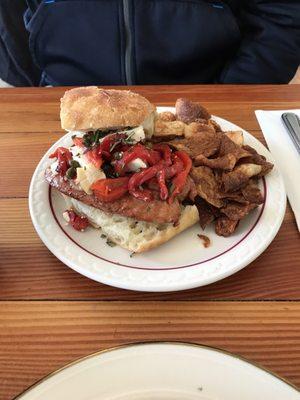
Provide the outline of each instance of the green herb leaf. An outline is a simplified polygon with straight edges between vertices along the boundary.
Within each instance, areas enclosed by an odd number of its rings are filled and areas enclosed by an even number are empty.
[[[98,130],[94,132],[92,131],[85,133],[83,137],[83,143],[86,148],[89,149],[98,145],[101,138],[102,137],[106,136],[109,132],[102,133],[100,130]]]
[[[127,138],[124,140],[127,140],[131,138],[134,134],[135,133],[133,129],[132,132],[131,131],[128,135],[127,133]]]
[[[70,167],[66,172],[66,176],[68,179],[72,179],[76,177],[76,169],[72,167]]]
[[[112,130],[111,129],[107,129],[105,130],[98,130],[95,132],[98,136],[98,141],[108,135],[112,133]]]
[[[77,169],[75,168],[80,168],[80,166],[79,162],[75,160],[71,160],[70,165],[72,168]]]
[[[94,145],[97,145],[99,143],[100,135],[100,131],[96,131],[94,137]]]
[[[92,135],[89,131],[88,133],[84,134],[83,139],[83,143],[86,148],[90,148],[92,144],[93,140]]]

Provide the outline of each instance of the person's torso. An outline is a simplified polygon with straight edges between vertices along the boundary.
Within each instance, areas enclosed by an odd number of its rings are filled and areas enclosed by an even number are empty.
[[[43,84],[63,85],[110,84],[147,84],[213,82],[229,59],[237,49],[240,39],[240,32],[232,10],[236,5],[237,1],[173,0],[44,0],[32,15],[29,11],[25,17],[30,35],[30,46],[34,59],[43,72]]]

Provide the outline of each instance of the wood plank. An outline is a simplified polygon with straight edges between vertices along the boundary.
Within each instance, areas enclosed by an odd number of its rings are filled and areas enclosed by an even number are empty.
[[[228,303],[178,302],[174,303],[158,302],[145,303],[121,302],[2,302],[0,306],[0,399],[8,400],[34,382],[50,372],[78,358],[99,350],[130,342],[158,340],[165,341],[175,340],[193,342],[219,347],[258,363],[289,380],[294,384],[300,386],[300,338],[299,334],[300,322],[300,305],[291,302],[249,303],[238,302]]]
[[[264,86],[256,85],[241,86],[237,85],[200,85],[184,86],[134,86],[130,88],[147,97],[153,102],[160,105],[174,105],[176,98],[184,96],[203,103],[212,113],[231,120],[247,129],[258,129],[258,125],[254,115],[254,110],[259,108],[270,109],[294,108],[300,106],[300,96],[294,85],[289,86],[279,85],[268,85]],[[59,115],[59,100],[66,88],[19,88],[17,89],[0,89],[0,132],[39,132],[43,126],[45,130],[53,131],[60,130]]]
[[[221,85],[211,84],[199,85],[196,84],[192,85],[153,85],[121,86],[108,86],[105,88],[126,89],[130,89],[150,98],[152,102],[158,96],[164,99],[168,99],[173,96],[192,96],[210,101],[227,101],[228,99],[238,101],[266,101],[270,102],[277,101],[299,101],[299,88],[294,85],[240,85]],[[13,96],[21,96],[23,100],[29,97],[36,98],[37,101],[55,100],[59,100],[63,93],[72,87],[53,87],[49,88],[33,87],[18,87],[14,88],[0,88],[0,100]]]
[[[149,294],[122,290],[103,285],[81,276],[65,266],[53,256],[43,244],[35,232],[31,222],[28,210],[27,199],[0,199],[0,220],[3,227],[1,231],[6,233],[0,237],[0,244],[2,263],[0,267],[1,281],[0,299],[66,299],[135,300],[156,299],[161,300],[234,299],[300,299],[300,260],[299,237],[291,210],[288,208],[284,222],[277,236],[266,252],[242,271],[220,282],[205,287],[183,292]]]
[[[5,157],[0,157],[0,170],[5,172],[0,175],[0,182],[1,188],[0,197],[27,197],[31,178],[37,165],[44,154],[49,148],[53,144],[61,137],[60,133],[43,132],[39,133],[33,133],[6,133],[1,135],[0,142],[0,154],[5,155]]]
[[[59,116],[59,103],[55,104],[39,102],[35,104],[30,98],[25,104],[5,102],[2,106],[0,101],[0,134],[8,132],[12,133],[15,132],[40,132],[41,130],[46,130],[50,132],[61,132]],[[299,108],[300,102],[260,102],[256,101],[249,104],[248,102],[244,104],[240,102],[231,101],[227,103],[204,100],[200,102],[213,114],[231,121],[247,130],[258,130],[259,126],[254,115],[254,111],[258,109],[280,109]],[[162,101],[158,98],[155,103],[162,106],[174,106],[175,101],[179,97],[178,95],[168,101]],[[197,97],[195,100],[201,101]]]

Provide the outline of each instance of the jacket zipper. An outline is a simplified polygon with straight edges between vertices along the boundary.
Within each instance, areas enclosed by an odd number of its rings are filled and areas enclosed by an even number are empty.
[[[130,25],[129,0],[123,0],[123,16],[124,20],[125,36],[125,77],[126,83],[127,85],[131,85],[133,84],[132,73],[132,39]]]

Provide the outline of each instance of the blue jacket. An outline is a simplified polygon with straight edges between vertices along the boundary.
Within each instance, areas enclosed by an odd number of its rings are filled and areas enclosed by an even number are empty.
[[[292,78],[300,62],[300,0],[277,1],[273,0],[231,0],[223,1],[211,0],[89,0],[27,0],[27,9],[24,16],[28,49],[23,48],[28,65],[32,62],[31,71],[22,71],[22,61],[12,59],[11,64],[17,63],[24,76],[19,83],[14,77],[9,78],[11,84],[25,84],[78,85],[95,84],[102,85],[208,83],[214,82],[227,83],[286,83]],[[11,49],[10,56],[18,58]]]

